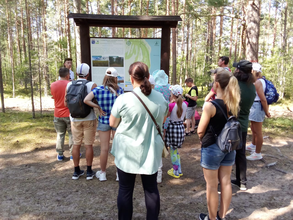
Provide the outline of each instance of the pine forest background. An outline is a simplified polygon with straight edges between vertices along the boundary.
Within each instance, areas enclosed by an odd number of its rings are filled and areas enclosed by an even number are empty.
[[[196,85],[202,88],[207,87],[211,81],[209,69],[216,68],[219,56],[229,56],[231,70],[233,61],[244,59],[253,60],[249,55],[247,33],[249,29],[248,21],[251,17],[249,6],[257,11],[256,18],[259,22],[259,30],[255,34],[258,52],[254,57],[263,67],[263,74],[276,85],[281,98],[292,98],[293,70],[293,0],[161,0],[20,0],[0,0],[0,79],[4,86],[0,91],[4,88],[5,97],[15,97],[23,93],[41,97],[50,95],[50,84],[58,79],[58,70],[63,64],[64,58],[73,57],[73,72],[80,59],[79,31],[73,20],[67,18],[68,12],[80,13],[114,15],[179,15],[183,19],[178,24],[177,28],[171,30],[170,82],[183,84],[186,77],[193,77]],[[161,38],[161,29],[109,28],[91,27],[90,32],[91,37]]]

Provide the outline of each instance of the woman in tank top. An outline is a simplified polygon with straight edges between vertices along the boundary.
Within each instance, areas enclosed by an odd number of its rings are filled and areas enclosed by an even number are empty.
[[[256,79],[255,83],[254,83],[256,90],[256,96],[253,104],[250,110],[249,119],[251,123],[252,138],[252,142],[250,145],[246,146],[246,150],[252,151],[251,155],[246,157],[247,160],[258,160],[262,159],[261,150],[263,143],[262,126],[265,116],[270,117],[269,108],[264,92],[266,88],[266,84],[261,74],[262,72],[261,70],[262,66],[258,63],[253,63],[252,68],[252,72]]]
[[[201,152],[201,166],[203,167],[203,171],[206,183],[208,214],[201,213],[199,216],[199,220],[220,219],[224,218],[231,202],[232,194],[231,182],[230,178],[233,165],[235,161],[235,151],[228,153],[223,153],[216,143],[215,133],[218,136],[226,123],[226,119],[220,108],[211,102],[207,102],[203,111],[201,119],[197,131],[202,145]],[[213,88],[217,95],[217,97],[214,101],[221,106],[221,108],[227,110],[227,116],[232,115],[237,116],[239,111],[240,91],[237,79],[227,70],[219,70],[215,79]],[[218,207],[218,180],[220,181],[221,189],[221,202],[219,211],[217,213]]]

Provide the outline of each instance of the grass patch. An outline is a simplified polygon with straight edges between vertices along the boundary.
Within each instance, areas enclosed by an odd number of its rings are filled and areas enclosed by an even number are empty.
[[[263,128],[264,132],[274,137],[278,137],[282,136],[291,137],[293,136],[293,119],[291,118],[283,117],[279,117],[277,118],[272,118],[268,119],[266,118],[263,123]]]
[[[43,146],[49,144],[54,144],[56,140],[56,135],[53,122],[54,113],[48,113],[42,115],[44,116],[37,115],[35,119],[32,118],[32,114],[29,112],[9,112],[5,113],[0,113],[0,151],[15,150],[32,150],[38,147]]]

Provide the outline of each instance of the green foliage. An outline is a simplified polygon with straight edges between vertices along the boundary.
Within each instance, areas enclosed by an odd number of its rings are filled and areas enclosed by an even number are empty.
[[[209,6],[220,7],[227,6],[228,4],[228,0],[209,0],[207,1]]]

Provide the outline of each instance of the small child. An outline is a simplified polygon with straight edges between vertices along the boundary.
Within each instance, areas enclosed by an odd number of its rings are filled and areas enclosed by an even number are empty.
[[[171,101],[169,105],[169,110],[168,117],[170,117],[170,121],[167,128],[166,133],[165,141],[168,147],[170,147],[170,153],[171,159],[173,166],[167,173],[174,178],[178,178],[183,175],[181,168],[180,156],[178,150],[182,146],[185,136],[185,129],[183,123],[184,118],[186,114],[188,103],[184,101],[182,96],[183,90],[180,85],[170,86],[171,94]]]

